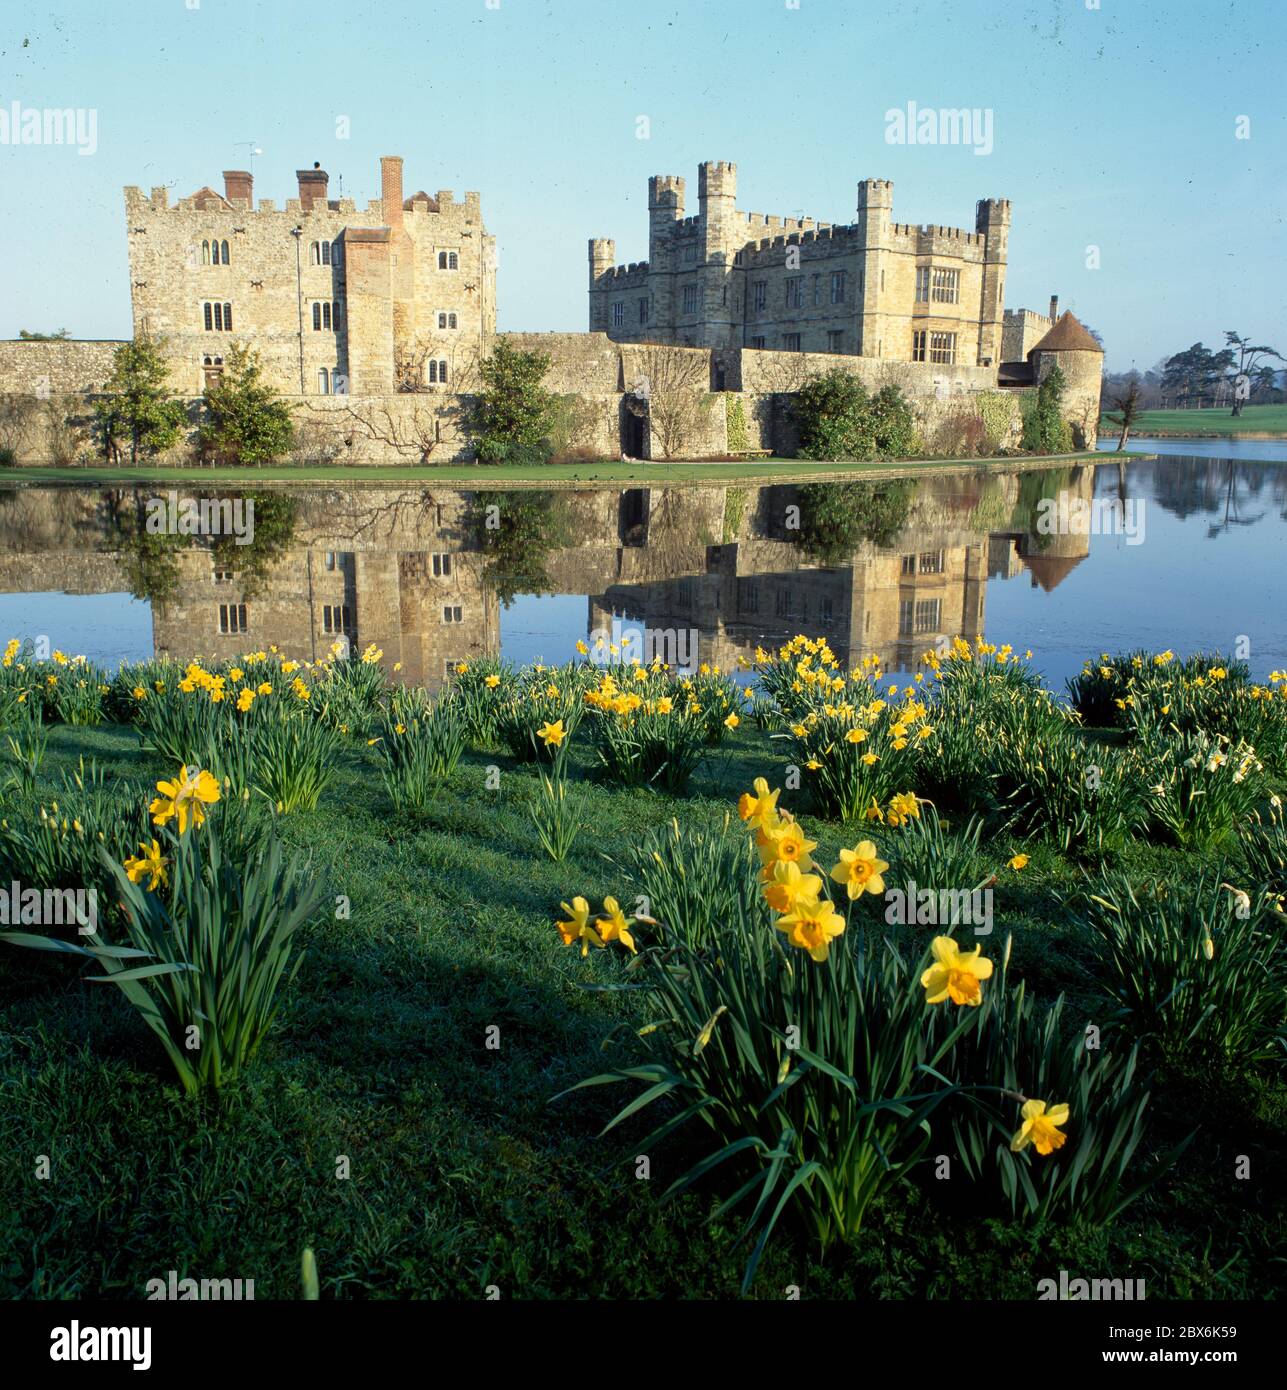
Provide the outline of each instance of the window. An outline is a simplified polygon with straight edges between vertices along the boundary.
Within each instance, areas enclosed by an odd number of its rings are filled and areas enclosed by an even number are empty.
[[[786,308],[803,308],[803,276],[794,276],[786,278]]]
[[[315,266],[328,266],[332,264],[332,244],[328,241],[315,241],[311,243],[310,256],[311,263]]]
[[[784,335],[784,350],[797,352],[801,351],[801,334],[797,333],[789,333]]]
[[[924,600],[903,600],[900,604],[900,636],[922,635],[937,631],[940,625],[941,607],[941,599],[935,598]]]
[[[448,362],[444,359],[429,359],[426,365],[426,379],[429,384],[446,384],[448,380]]]
[[[956,360],[956,333],[930,332],[929,359],[932,363],[954,364]]]
[[[324,552],[324,566],[327,571],[334,571],[337,565],[336,552]]]
[[[840,353],[844,351],[844,330],[828,330],[828,351],[832,353]]]
[[[612,305],[612,326],[621,328],[624,324],[624,303],[619,301]]]
[[[833,625],[834,619],[833,598],[829,595],[822,595],[820,599],[820,623],[827,628]]]
[[[324,632],[328,634],[340,634],[349,632],[351,627],[348,605],[324,604],[323,609],[323,622]]]
[[[450,553],[433,553],[432,558],[432,573],[435,578],[442,578],[449,577],[452,572],[452,557]]]
[[[917,363],[926,361],[927,332],[923,331],[913,332],[912,360]]]
[[[914,553],[901,556],[901,572],[903,576],[914,576],[916,571],[916,564],[917,558]]]
[[[230,584],[233,579],[233,570],[216,566],[213,570],[213,582],[218,585]]]
[[[949,303],[959,303],[959,289],[960,271],[955,269],[934,268],[932,272],[932,287],[931,298],[934,302]]]
[[[204,331],[232,332],[232,307],[230,303],[204,302],[203,307]]]
[[[203,384],[206,389],[210,389],[219,385],[222,381],[224,365],[224,360],[222,356],[208,354],[203,356],[202,364]]]
[[[758,581],[753,578],[739,578],[737,588],[737,605],[739,613],[754,614],[758,613]]]
[[[930,266],[921,266],[916,269],[915,303],[928,303],[930,291]]]
[[[326,368],[322,366],[318,373],[318,388],[319,394],[330,394],[330,374]]]
[[[460,624],[463,620],[462,606],[458,605],[453,606],[444,606],[442,610],[443,617],[442,620],[444,624]]]
[[[233,634],[244,633],[248,630],[246,604],[219,604],[219,631],[224,634]]]
[[[766,337],[762,336],[753,336],[750,341],[751,348],[757,350],[764,350],[766,347]]]
[[[792,589],[780,587],[775,592],[775,617],[785,619],[790,619],[794,617],[794,599]]]
[[[941,550],[921,553],[919,557],[919,574],[942,574],[944,570],[945,552]]]
[[[690,243],[683,248],[683,262],[691,264],[696,263],[698,257],[697,253],[698,249],[696,243]]]
[[[207,240],[202,241],[202,263],[206,265],[229,265],[229,243],[225,240]]]
[[[333,307],[331,301],[315,301],[312,307],[312,324],[314,331],[331,331],[333,324]]]
[[[458,269],[458,253],[455,251],[440,251],[438,254],[438,266],[439,270],[447,270],[454,271]]]
[[[645,297],[638,300],[638,308],[639,324],[646,325],[649,320],[649,300]]]
[[[821,274],[816,272],[812,277],[812,302],[815,306],[821,304],[821,292],[820,288]]]
[[[439,330],[456,330],[458,326],[458,318],[456,312],[439,312],[437,316]]]
[[[831,303],[836,304],[845,303],[846,293],[847,271],[842,270],[831,273],[830,296]]]
[[[767,306],[767,295],[768,281],[761,280],[752,283],[752,311],[763,312]]]
[[[683,291],[683,313],[692,314],[699,312],[700,292],[698,285],[685,285]]]

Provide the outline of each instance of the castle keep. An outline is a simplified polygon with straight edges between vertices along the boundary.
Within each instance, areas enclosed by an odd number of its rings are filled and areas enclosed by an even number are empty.
[[[685,217],[685,179],[658,175],[649,180],[649,260],[639,264],[615,265],[615,241],[600,239],[589,242],[590,294],[589,328],[624,342],[648,341],[693,346],[840,353],[901,362],[925,362],[943,366],[994,367],[1001,361],[1005,266],[1011,213],[1007,200],[989,199],[977,203],[974,229],[900,224],[893,220],[893,185],[873,178],[858,184],[857,219],[848,226],[739,210],[736,205],[736,165],[720,161],[698,166],[698,214]]]
[[[486,338],[495,332],[495,243],[483,224],[479,194],[471,191],[458,203],[450,190],[404,196],[402,157],[381,158],[381,197],[360,210],[353,199],[329,199],[327,172],[316,166],[298,171],[298,195],[279,208],[271,199],[254,200],[251,173],[225,170],[223,193],[205,186],[171,207],[165,187],[124,190],[134,333],[163,338],[173,383],[179,392],[196,396],[221,372],[232,341],[244,341],[259,351],[267,377],[281,393],[380,395],[415,385],[451,390],[461,357],[476,361]]]

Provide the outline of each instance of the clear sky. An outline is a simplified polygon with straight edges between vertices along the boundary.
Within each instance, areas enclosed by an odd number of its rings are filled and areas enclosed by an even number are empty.
[[[1284,0],[511,0],[62,0],[5,0],[0,29],[0,110],[57,107],[95,113],[97,150],[0,143],[0,337],[65,327],[76,337],[126,337],[130,330],[122,186],[168,185],[175,199],[254,159],[257,198],[295,196],[294,171],[318,160],[359,204],[379,194],[378,156],[404,154],[406,190],[480,190],[486,224],[498,239],[500,328],[581,331],[587,326],[586,241],[614,236],[620,261],[647,258],[647,176],[682,173],[696,213],[696,164],[710,158],[737,163],[741,209],[852,222],[859,179],[892,179],[895,220],[972,227],[976,199],[1007,196],[1014,205],[1006,306],[1044,309],[1052,293],[1105,337],[1110,368],[1143,367],[1200,339],[1213,346],[1230,327],[1286,348],[1287,52]],[[991,111],[993,149],[887,143],[887,110],[918,106]],[[1237,139],[1239,117],[1248,118],[1250,139]]]

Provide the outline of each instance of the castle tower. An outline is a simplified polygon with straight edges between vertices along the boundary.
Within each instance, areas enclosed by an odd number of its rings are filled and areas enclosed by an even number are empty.
[[[980,200],[976,206],[976,232],[985,237],[977,362],[982,366],[999,367],[1002,357],[1005,269],[1008,256],[1008,236],[1011,220],[1011,204],[1005,199]]]
[[[649,179],[649,286],[652,303],[650,321],[653,334],[658,337],[675,332],[677,319],[674,290],[674,275],[678,268],[674,240],[675,227],[683,219],[685,203],[685,179],[679,176],[657,175]]]
[[[858,353],[863,356],[903,357],[907,354],[895,340],[895,324],[886,307],[892,300],[892,286],[885,283],[894,273],[892,247],[892,210],[893,186],[891,180],[869,179],[859,183],[856,221],[864,252],[858,323]]]
[[[722,161],[707,161],[699,166],[699,220],[701,240],[701,265],[699,275],[703,310],[699,341],[702,346],[725,347],[741,344],[740,317],[736,310],[732,265],[737,231],[736,198],[737,169],[735,164]]]
[[[615,241],[611,239],[591,239],[588,244],[589,262],[589,332],[607,332],[609,325],[609,298],[607,277],[615,265]]]

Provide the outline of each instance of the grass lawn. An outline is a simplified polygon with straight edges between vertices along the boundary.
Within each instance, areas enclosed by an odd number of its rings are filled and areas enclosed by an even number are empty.
[[[1230,408],[1195,410],[1151,410],[1143,412],[1138,421],[1132,428],[1132,434],[1144,437],[1170,435],[1192,437],[1210,436],[1263,435],[1287,437],[1287,404],[1247,406],[1240,417],[1232,417]],[[1105,417],[1101,421],[1101,433],[1106,436],[1116,436],[1121,430]]]
[[[964,471],[993,465],[1010,469],[1095,458],[1093,452],[1052,458],[1017,455],[993,459],[947,460],[897,460],[865,463],[821,462],[786,458],[730,462],[692,461],[621,462],[609,460],[591,464],[524,466],[449,464],[434,466],[280,466],[264,468],[107,466],[61,468],[33,467],[0,471],[0,488],[9,485],[51,485],[88,486],[150,484],[195,486],[235,483],[246,486],[268,483],[449,483],[491,488],[498,485],[561,488],[618,485],[663,486],[676,483],[709,482],[724,484],[752,481],[838,480],[863,475],[901,476],[932,470]]]
[[[626,1056],[646,1011],[637,996],[582,988],[623,979],[624,952],[564,949],[552,924],[561,899],[630,893],[608,856],[672,816],[715,825],[757,774],[781,784],[782,758],[749,720],[701,770],[684,800],[581,781],[588,825],[563,866],[544,856],[525,808],[536,774],[499,755],[469,753],[425,821],[392,821],[373,756],[353,744],[317,810],[284,818],[287,841],[309,853],[329,892],[350,898],[353,916],[307,929],[307,956],[271,1035],[240,1087],[218,1100],[184,1101],[159,1046],[116,988],[82,980],[89,971],[58,957],[7,949],[0,956],[0,1142],[7,1194],[0,1217],[0,1296],[139,1298],[153,1276],[254,1278],[256,1298],[297,1296],[300,1249],[316,1249],[324,1297],[479,1296],[492,1283],[508,1298],[735,1297],[747,1254],[736,1215],[707,1222],[723,1191],[716,1183],[663,1205],[661,1191],[694,1160],[700,1136],[673,1137],[652,1154],[651,1180],[635,1179],[630,1133],[596,1136],[629,1093],[600,1087],[552,1104],[554,1094]],[[1260,1074],[1231,1078],[1212,1071],[1157,1076],[1148,1141],[1159,1152],[1197,1126],[1198,1136],[1177,1167],[1106,1230],[1038,1229],[956,1207],[947,1184],[926,1179],[881,1200],[858,1242],[820,1261],[804,1231],[781,1226],[761,1265],[751,1295],[776,1299],[793,1283],[808,1297],[1034,1298],[1037,1279],[1056,1272],[1146,1279],[1148,1298],[1268,1297],[1284,1288],[1282,1178],[1287,1150],[1287,1097]],[[1014,932],[1014,966],[1044,999],[1067,991],[1078,1020],[1105,1018],[1086,943],[1064,907],[1082,869],[1045,846],[1022,874],[1002,867],[1016,846],[1003,837],[988,844],[1000,871],[991,957]],[[130,728],[52,729],[42,791],[84,755],[139,781],[173,772],[145,759]],[[1138,841],[1123,858],[1132,871],[1178,878],[1194,871],[1195,855]],[[855,832],[804,817],[827,851],[853,843]],[[484,790],[485,765],[502,767],[498,791]],[[1237,1156],[1250,1156],[1250,1179],[1234,1180]],[[40,1154],[51,1157],[49,1180],[34,1177]],[[335,1177],[339,1155],[352,1164],[348,1179]],[[490,1027],[499,1027],[499,1050],[485,1046]]]

